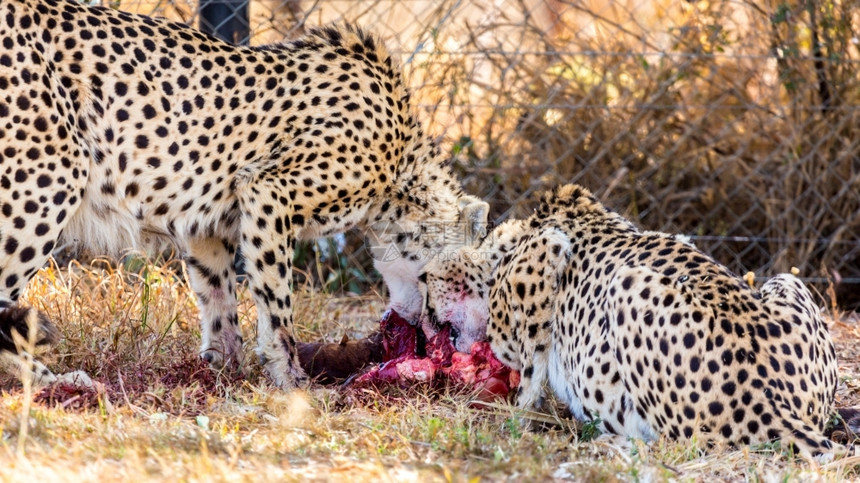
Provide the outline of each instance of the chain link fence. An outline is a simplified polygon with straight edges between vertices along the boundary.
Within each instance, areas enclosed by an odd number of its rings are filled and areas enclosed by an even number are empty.
[[[183,0],[122,0],[113,7],[182,20],[236,43],[262,44],[296,37],[311,26],[346,20],[377,32],[400,59],[427,130],[440,137],[468,191],[490,201],[495,219],[528,215],[542,189],[572,181],[587,186],[608,205],[634,219],[647,229],[686,233],[702,248],[740,274],[753,270],[761,279],[797,266],[802,277],[823,290],[834,277],[841,280],[842,297],[860,295],[860,35],[860,0],[765,0],[761,1],[575,0],[200,0],[203,5]]]

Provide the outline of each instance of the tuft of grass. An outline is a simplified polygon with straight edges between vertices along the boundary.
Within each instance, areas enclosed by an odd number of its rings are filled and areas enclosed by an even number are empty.
[[[593,440],[602,433],[599,428],[602,421],[598,414],[593,414],[591,420],[583,425],[580,434],[580,441],[584,442],[588,442]]]
[[[284,392],[272,387],[256,366],[252,341],[245,345],[251,369],[245,377],[211,371],[198,360],[197,307],[180,261],[171,260],[157,265],[148,260],[138,266],[111,264],[101,260],[86,266],[75,263],[62,269],[53,264],[40,271],[29,286],[23,300],[46,312],[58,325],[64,339],[47,360],[56,372],[84,369],[98,382],[94,392],[58,387],[31,400],[14,379],[4,375],[0,381],[0,480],[80,481],[177,480],[358,480],[478,481],[571,479],[598,480],[841,479],[858,476],[850,465],[820,467],[794,458],[774,448],[712,449],[706,452],[690,442],[660,441],[650,444],[603,435],[590,441],[571,427],[550,423],[564,420],[546,414],[538,430],[521,425],[517,410],[507,403],[477,404],[467,391],[418,385],[407,389],[347,391],[336,387],[312,386],[303,391]],[[296,324],[302,340],[338,340],[345,334],[355,338],[371,331],[385,306],[380,296],[338,297],[300,286],[296,295]],[[254,308],[246,289],[239,287],[240,321],[245,340],[253,341]],[[856,346],[857,334],[839,338],[840,355]],[[846,387],[841,390],[845,399],[859,390]],[[26,423],[26,439],[19,435]]]

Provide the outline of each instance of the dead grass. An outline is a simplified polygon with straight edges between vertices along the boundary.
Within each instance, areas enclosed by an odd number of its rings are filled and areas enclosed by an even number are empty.
[[[246,376],[212,373],[196,358],[199,341],[195,303],[186,285],[182,263],[172,262],[160,268],[144,262],[134,272],[102,263],[87,267],[74,264],[65,271],[50,265],[30,283],[25,300],[50,314],[63,331],[63,341],[48,360],[56,370],[84,369],[100,383],[97,391],[76,393],[59,388],[54,394],[41,394],[27,416],[29,433],[23,443],[23,457],[16,455],[25,400],[19,384],[5,375],[0,384],[0,481],[138,481],[161,480],[221,481],[272,480],[299,481],[410,481],[543,480],[562,477],[578,480],[839,480],[857,476],[841,465],[823,467],[796,460],[774,448],[699,451],[694,444],[663,441],[651,445],[604,437],[585,443],[563,428],[524,431],[507,405],[481,409],[471,406],[469,395],[417,387],[406,391],[353,393],[320,386],[287,394],[275,389],[262,376],[253,357],[252,343],[246,344],[250,369]],[[299,296],[297,320],[303,340],[337,340],[345,333],[354,338],[370,331],[384,308],[381,297],[339,297],[303,290]],[[845,382],[839,392],[840,402],[854,404],[860,399],[857,358],[858,320],[839,316],[835,325]],[[254,309],[245,291],[240,291],[240,321],[246,339],[253,339]]]

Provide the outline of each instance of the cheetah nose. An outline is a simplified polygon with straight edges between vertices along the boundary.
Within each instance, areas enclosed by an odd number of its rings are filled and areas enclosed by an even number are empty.
[[[210,364],[212,364],[214,360],[214,356],[215,355],[208,351],[202,354],[202,359],[206,362]]]
[[[460,334],[458,330],[452,326],[451,328],[450,335],[449,339],[450,338],[452,345],[456,345],[457,338],[458,338]]]

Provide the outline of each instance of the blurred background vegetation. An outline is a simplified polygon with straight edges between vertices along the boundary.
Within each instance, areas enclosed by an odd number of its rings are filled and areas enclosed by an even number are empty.
[[[112,7],[180,20],[220,34],[234,42],[256,45],[293,38],[312,26],[334,21],[349,21],[377,32],[399,57],[426,129],[440,140],[468,191],[491,202],[493,220],[528,215],[542,189],[573,181],[585,185],[611,207],[636,220],[643,228],[690,234],[697,245],[740,274],[753,270],[760,279],[798,266],[801,276],[822,290],[836,276],[845,295],[860,294],[860,5],[860,0],[750,1],[580,0],[205,0],[203,15],[196,0],[121,0],[110,2]],[[299,278],[333,290],[361,291],[378,282],[359,233],[302,246],[296,255]]]

